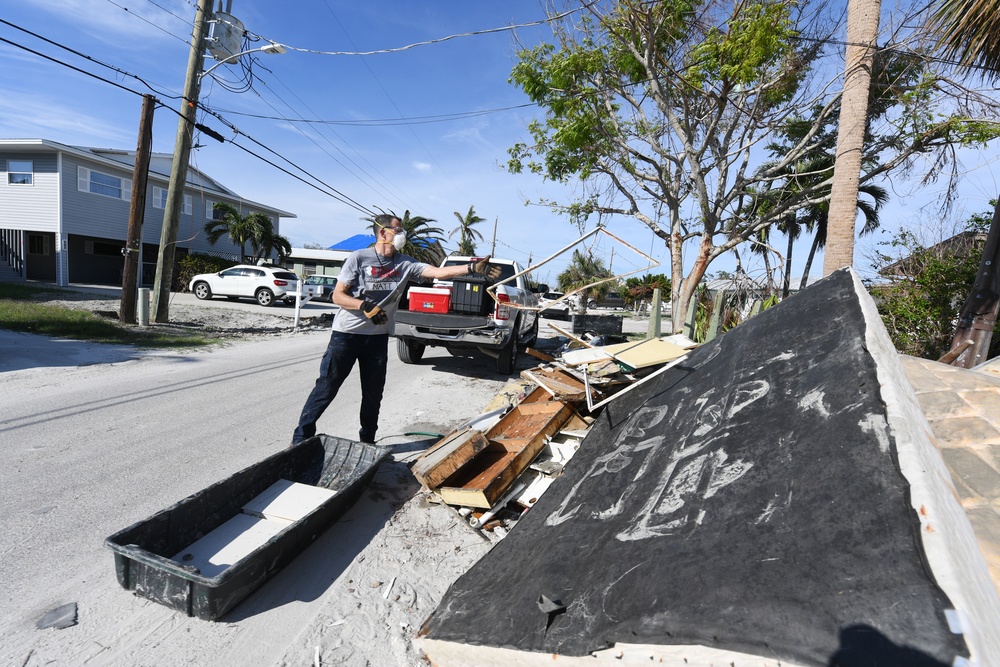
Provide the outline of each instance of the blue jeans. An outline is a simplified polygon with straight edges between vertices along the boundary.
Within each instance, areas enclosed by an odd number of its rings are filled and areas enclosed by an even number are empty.
[[[386,376],[388,341],[389,335],[363,335],[333,331],[325,354],[321,362],[320,374],[301,412],[299,422],[293,434],[292,443],[296,444],[316,434],[316,422],[331,403],[356,362],[359,366],[362,392],[359,439],[363,442],[374,442]]]

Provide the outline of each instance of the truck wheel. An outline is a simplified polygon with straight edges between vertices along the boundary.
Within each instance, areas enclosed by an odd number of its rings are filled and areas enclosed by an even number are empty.
[[[397,354],[399,359],[406,364],[415,364],[419,363],[423,356],[426,347],[424,344],[405,339],[399,338],[397,341]]]
[[[496,359],[496,370],[498,374],[504,375],[508,375],[512,374],[516,366],[518,358],[519,346],[517,343],[517,330],[515,326],[510,339],[506,345],[501,350],[499,355]]]

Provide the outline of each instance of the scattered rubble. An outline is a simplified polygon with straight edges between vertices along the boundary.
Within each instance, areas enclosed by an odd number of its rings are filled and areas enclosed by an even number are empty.
[[[412,472],[424,489],[442,502],[456,507],[473,528],[481,530],[492,539],[501,539],[525,512],[532,507],[580,447],[601,407],[615,396],[684,358],[697,344],[683,336],[670,336],[630,342],[622,338],[589,334],[573,335],[551,324],[565,342],[552,353],[529,348],[526,353],[544,363],[521,372],[520,381],[510,383],[489,406],[482,417],[445,436],[413,461]]]

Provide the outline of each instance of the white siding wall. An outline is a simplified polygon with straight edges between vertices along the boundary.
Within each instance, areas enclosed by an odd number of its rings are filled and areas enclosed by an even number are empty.
[[[59,181],[55,154],[35,153],[8,153],[0,152],[0,228],[50,232],[57,232],[59,219],[57,194]],[[9,185],[7,175],[7,163],[9,159],[18,160],[30,160],[33,164],[33,185]]]

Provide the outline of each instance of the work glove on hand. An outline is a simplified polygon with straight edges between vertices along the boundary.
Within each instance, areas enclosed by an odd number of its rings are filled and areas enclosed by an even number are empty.
[[[386,323],[388,319],[386,312],[378,305],[366,299],[363,302],[361,310],[366,317],[375,325],[381,325]]]
[[[501,267],[497,265],[491,265],[489,262],[492,256],[488,256],[478,262],[470,264],[471,272],[484,275],[491,280],[495,280],[499,278],[501,274]]]

